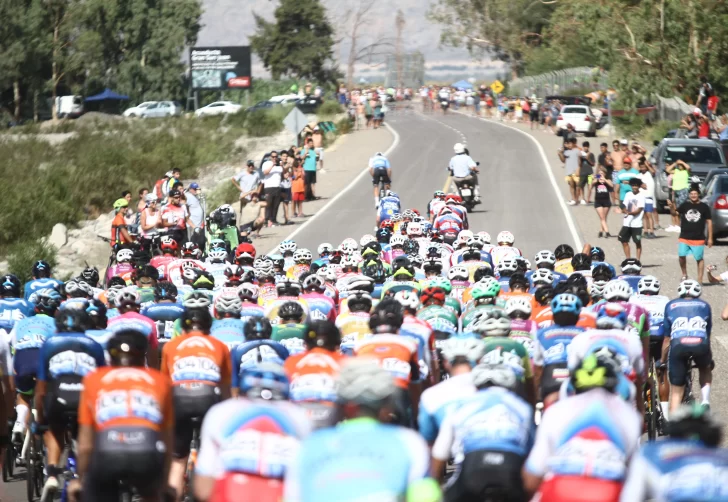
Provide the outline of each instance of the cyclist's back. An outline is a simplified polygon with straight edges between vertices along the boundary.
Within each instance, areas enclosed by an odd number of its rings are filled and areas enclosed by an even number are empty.
[[[630,298],[629,303],[638,305],[644,309],[648,315],[650,336],[659,337],[664,336],[663,329],[663,321],[665,313],[665,308],[670,300],[666,295],[658,295],[636,294]]]
[[[52,288],[53,289],[58,289],[63,283],[55,278],[45,277],[41,278],[33,279],[27,282],[24,287],[24,299],[27,301],[32,301],[31,296],[36,292],[42,289]]]

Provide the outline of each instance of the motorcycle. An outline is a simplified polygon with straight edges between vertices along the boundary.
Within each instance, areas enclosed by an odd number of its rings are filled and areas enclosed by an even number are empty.
[[[441,99],[440,102],[440,106],[444,114],[446,112],[450,105],[449,100]]]
[[[475,206],[481,202],[476,200],[475,195],[475,183],[470,181],[464,181],[459,183],[455,183],[459,194],[463,201],[463,205],[467,210],[468,212],[472,212]],[[479,166],[481,162],[476,162],[476,165]],[[476,168],[475,173],[479,172]]]

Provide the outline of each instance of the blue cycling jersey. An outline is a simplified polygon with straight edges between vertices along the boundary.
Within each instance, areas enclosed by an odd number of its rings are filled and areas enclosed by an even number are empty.
[[[180,303],[153,303],[141,309],[140,314],[149,318],[156,323],[158,338],[172,339],[174,330],[174,322],[181,317],[184,311],[184,306]]]
[[[382,295],[382,292],[383,284],[374,284],[374,289],[371,295],[372,299],[380,300]]]
[[[547,366],[555,364],[567,364],[567,349],[571,342],[578,334],[582,333],[585,329],[578,326],[566,326],[552,325],[547,327],[539,329],[536,338],[537,341],[534,352],[534,363],[540,366]]]
[[[472,375],[468,373],[451,377],[427,389],[422,393],[418,413],[418,430],[428,443],[433,443],[437,437],[442,423],[451,410],[457,407],[460,401],[476,393],[476,389],[472,382]]]
[[[384,197],[380,200],[378,208],[378,214],[381,221],[385,221],[391,219],[395,215],[400,214],[401,210],[401,204],[399,198],[389,197]]]
[[[634,293],[638,293],[638,284],[640,280],[645,276],[641,275],[620,275],[615,279],[623,280],[629,284]]]
[[[509,286],[510,281],[510,277],[503,277],[498,279],[498,282],[500,286],[500,291],[503,292],[509,292],[510,290],[510,284]]]
[[[480,253],[480,259],[479,261],[487,263],[490,267],[492,270],[494,267],[493,262],[491,254],[485,251],[481,250]],[[461,263],[465,262],[463,254],[460,254],[457,259],[457,263]]]
[[[285,360],[289,357],[289,352],[281,343],[270,340],[254,340],[252,341],[244,341],[236,346],[232,351],[231,355],[232,363],[232,386],[237,388],[239,381],[239,377],[242,369],[248,368],[254,366],[260,362],[270,362],[282,365]]]
[[[383,156],[375,156],[370,159],[369,163],[369,167],[376,169],[391,169],[391,165],[387,158]]]
[[[240,319],[244,324],[248,320],[253,317],[265,317],[265,312],[264,308],[255,303],[247,302],[243,302],[241,310],[241,315]]]
[[[210,330],[210,335],[220,340],[226,344],[231,351],[239,344],[245,341],[244,334],[244,324],[242,320],[238,318],[227,318],[223,319],[218,319],[214,320]]]
[[[99,367],[105,366],[105,360],[104,351],[100,344],[81,333],[57,333],[46,340],[41,349],[37,380],[42,381],[54,380],[60,377],[68,375],[83,377]]]
[[[30,301],[31,301],[31,296],[36,292],[42,289],[58,289],[63,283],[57,279],[51,278],[42,278],[38,279],[34,279],[26,283],[24,287],[24,299]]]
[[[0,298],[0,329],[5,329],[9,334],[16,322],[24,318],[30,317],[34,315],[34,306],[29,302],[20,298]]]
[[[15,325],[11,333],[11,345],[17,358],[17,352],[29,349],[40,349],[43,345],[46,339],[52,336],[56,331],[55,321],[52,317],[42,314],[21,319]]]
[[[701,299],[683,298],[679,298],[669,301],[665,307],[665,313],[663,323],[663,332],[667,337],[668,333],[671,339],[680,339],[684,343],[689,343],[689,339],[706,340],[710,337],[712,326],[712,315],[710,305]]]
[[[108,342],[114,332],[104,329],[94,329],[92,330],[86,330],[85,335],[95,341],[106,351]]]

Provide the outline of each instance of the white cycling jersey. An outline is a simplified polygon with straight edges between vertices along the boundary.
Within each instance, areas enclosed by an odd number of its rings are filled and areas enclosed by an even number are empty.
[[[653,295],[637,294],[630,297],[629,302],[640,306],[646,310],[649,316],[650,336],[664,336],[662,324],[665,312],[665,307],[670,300],[669,297],[662,295]]]
[[[422,393],[419,406],[418,419],[419,432],[429,443],[433,443],[437,437],[440,427],[448,413],[463,398],[474,395],[477,390],[472,382],[472,376],[469,372],[445,380],[427,389]]]
[[[507,258],[513,258],[523,256],[519,249],[512,246],[507,246],[495,245],[490,252],[494,267],[496,267],[503,260]]]
[[[638,336],[628,331],[615,329],[606,330],[598,329],[591,329],[575,336],[567,348],[567,362],[569,370],[573,372],[587,355],[598,352],[606,348],[615,354],[624,374],[629,378],[633,379],[635,375],[642,375],[645,369],[642,344]]]

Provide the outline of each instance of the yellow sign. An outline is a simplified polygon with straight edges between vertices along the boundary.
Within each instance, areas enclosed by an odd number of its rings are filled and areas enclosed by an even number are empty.
[[[504,89],[504,86],[500,81],[496,80],[490,86],[490,87],[496,94],[500,94]]]

